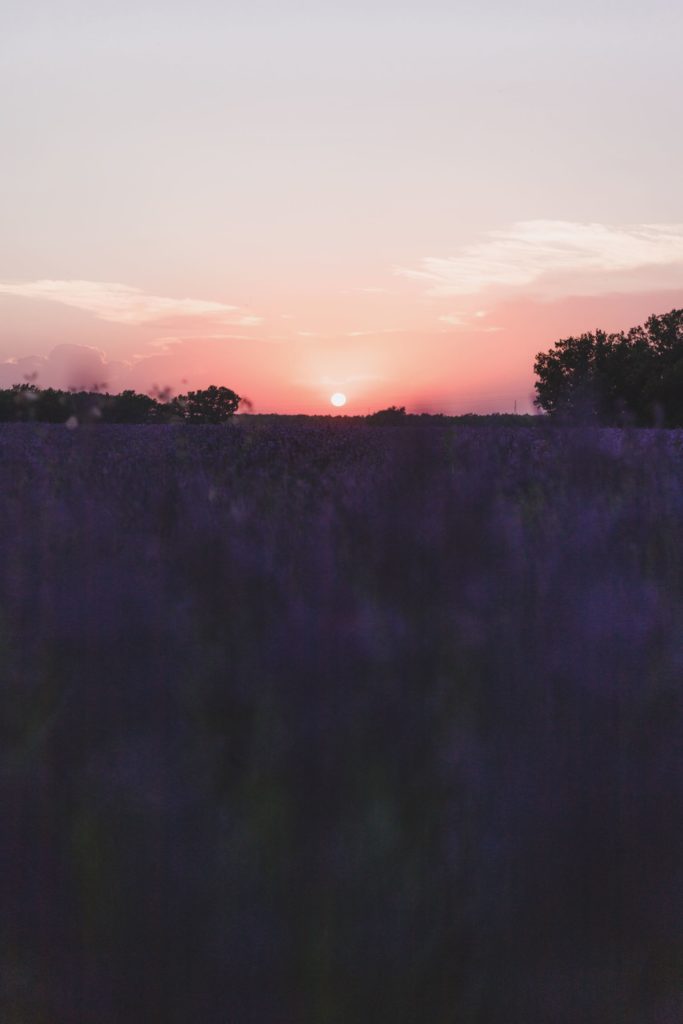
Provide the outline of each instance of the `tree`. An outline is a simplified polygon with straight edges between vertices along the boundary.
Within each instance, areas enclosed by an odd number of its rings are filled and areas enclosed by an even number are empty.
[[[183,396],[179,396],[176,401],[183,410],[184,420],[188,423],[198,423],[219,424],[225,422],[233,416],[239,406],[240,398],[235,392],[225,387],[213,385],[204,390],[192,391]]]
[[[71,414],[70,403],[71,395],[48,387],[39,391],[36,403],[36,417],[39,421],[58,424],[66,422]]]
[[[406,412],[405,407],[391,406],[385,409],[379,410],[371,414],[366,417],[367,422],[376,425],[394,425],[406,422]]]
[[[36,419],[36,407],[40,392],[36,384],[30,383],[14,384],[9,391],[4,393],[8,396],[7,407],[8,412],[7,419],[22,422]]]
[[[103,410],[104,422],[141,424],[153,421],[156,413],[157,403],[155,399],[147,395],[137,393],[130,389],[114,396],[109,396]]]
[[[643,326],[615,334],[599,331],[557,341],[552,349],[537,355],[534,366],[537,377],[535,404],[552,416],[573,420],[586,420],[608,425],[621,424],[683,426],[683,310],[674,310],[667,314],[651,316]]]

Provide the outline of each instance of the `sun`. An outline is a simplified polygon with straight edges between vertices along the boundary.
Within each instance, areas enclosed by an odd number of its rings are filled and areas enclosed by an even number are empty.
[[[347,401],[346,395],[340,392],[337,392],[331,395],[330,400],[331,404],[336,407],[341,407],[345,405]]]

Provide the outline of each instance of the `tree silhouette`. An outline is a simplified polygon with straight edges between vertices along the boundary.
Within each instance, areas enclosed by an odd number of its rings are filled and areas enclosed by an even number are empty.
[[[611,335],[601,330],[557,341],[551,350],[537,354],[533,368],[537,376],[535,404],[553,416],[573,421],[586,420],[611,425],[630,423],[643,426],[662,424],[671,427],[683,425],[683,309],[651,316],[644,325]]]
[[[95,391],[63,391],[51,388],[43,389],[28,381],[0,391],[0,422],[34,421],[59,424],[75,418],[78,423],[91,423],[99,421],[118,424],[142,424],[149,423],[164,424],[181,422],[219,424],[230,418],[238,408],[242,398],[228,388],[214,386],[174,398],[167,392],[161,392],[158,398],[128,390],[112,395]]]
[[[394,425],[406,422],[406,411],[405,407],[391,406],[385,409],[379,410],[367,416],[366,421],[374,425]]]
[[[235,392],[223,386],[219,387],[213,385],[203,390],[191,391],[186,395],[178,397],[177,402],[182,408],[184,420],[188,423],[221,424],[233,416],[239,406],[240,398]]]
[[[158,404],[155,399],[147,395],[139,394],[132,390],[126,390],[112,398],[104,405],[103,416],[105,422],[138,424],[152,421]]]

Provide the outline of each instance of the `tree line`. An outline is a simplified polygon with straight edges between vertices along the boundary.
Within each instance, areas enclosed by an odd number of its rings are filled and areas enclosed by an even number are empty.
[[[237,410],[242,400],[235,392],[225,387],[213,386],[174,397],[162,392],[156,397],[127,390],[119,394],[42,388],[32,383],[23,383],[0,391],[0,422],[22,422],[33,421],[58,424],[97,422],[120,424],[170,423],[219,424],[227,421]]]
[[[600,330],[558,340],[549,351],[538,353],[534,362],[536,407],[552,419],[563,422],[593,422],[607,426],[650,426],[683,427],[683,308],[650,317],[643,325],[613,334]],[[229,388],[215,385],[174,397],[162,392],[155,396],[126,390],[119,394],[42,388],[28,381],[0,391],[0,422],[82,423],[98,421],[119,424],[169,423],[220,424],[230,419],[245,400]],[[405,407],[392,406],[365,417],[368,422],[383,425],[396,425],[416,418],[406,414]],[[530,422],[532,418],[509,414],[505,420]],[[476,418],[497,421],[497,416]],[[437,419],[468,419],[462,416]]]
[[[535,405],[554,418],[570,422],[592,421],[607,426],[625,425],[683,427],[683,308],[664,314],[651,316],[644,325],[622,332],[609,334],[600,330],[557,341],[551,350],[537,354],[534,367],[537,376]]]

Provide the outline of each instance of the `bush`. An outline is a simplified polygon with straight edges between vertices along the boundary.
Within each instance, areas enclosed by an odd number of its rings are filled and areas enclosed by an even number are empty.
[[[396,425],[406,422],[406,411],[405,407],[390,406],[388,408],[374,412],[366,417],[366,421],[373,425]]]

